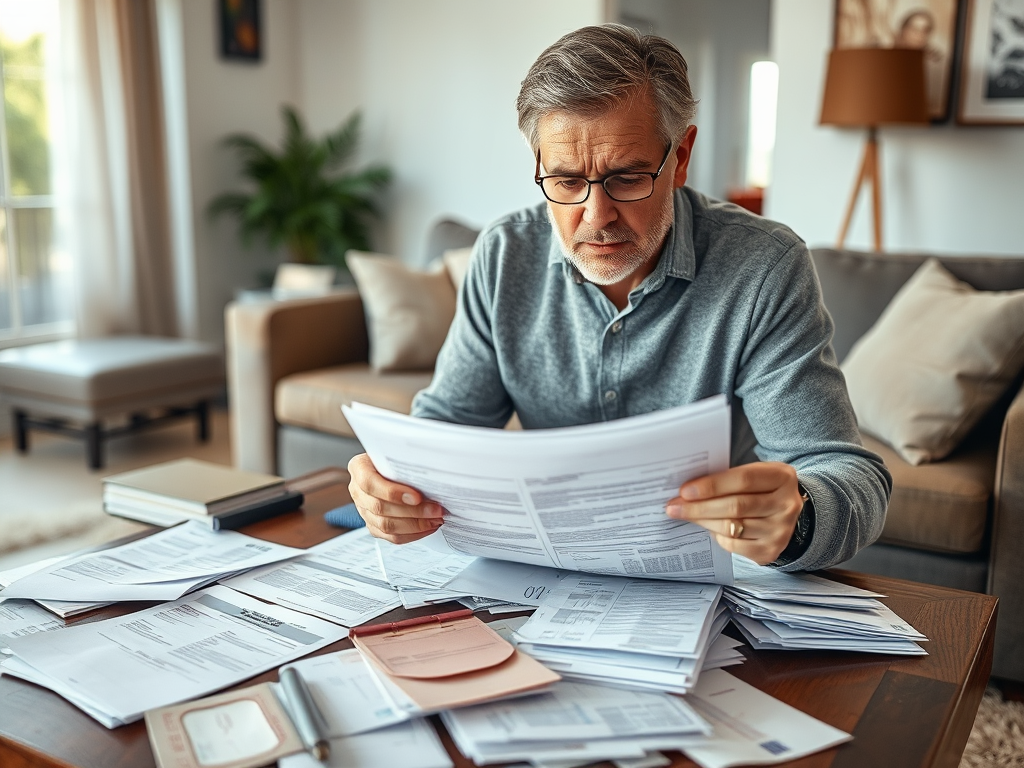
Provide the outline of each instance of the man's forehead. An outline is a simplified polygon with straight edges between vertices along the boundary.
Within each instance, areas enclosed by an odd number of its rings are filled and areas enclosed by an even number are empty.
[[[605,161],[636,161],[657,162],[664,150],[663,141],[660,137],[655,122],[644,115],[622,110],[591,117],[586,117],[565,112],[551,112],[541,117],[537,132],[539,148],[546,167],[557,161],[587,160],[598,157]]]

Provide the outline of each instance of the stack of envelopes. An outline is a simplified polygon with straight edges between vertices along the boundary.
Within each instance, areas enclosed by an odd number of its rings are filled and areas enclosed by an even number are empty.
[[[916,641],[927,641],[926,637],[876,599],[882,595],[808,574],[787,574],[737,559],[735,584],[725,588],[724,596],[733,613],[732,619],[755,649],[842,650],[908,655],[928,655]]]
[[[568,679],[596,682],[623,688],[686,693],[693,687],[702,668],[742,662],[743,658],[734,648],[740,643],[719,636],[728,621],[728,613],[720,603],[722,588],[716,585],[576,574],[570,574],[542,599],[538,610],[517,630],[518,647]]]

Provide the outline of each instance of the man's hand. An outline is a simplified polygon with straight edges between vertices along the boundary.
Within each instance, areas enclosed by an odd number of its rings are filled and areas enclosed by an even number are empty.
[[[349,492],[368,529],[373,536],[398,544],[410,543],[433,533],[442,523],[443,508],[438,504],[424,501],[422,494],[414,488],[390,481],[378,473],[367,454],[361,454],[354,457],[347,466],[350,476]]]
[[[764,566],[777,559],[789,542],[803,506],[795,469],[787,464],[775,462],[760,462],[735,467],[723,472],[695,479],[680,486],[680,496],[668,502],[666,510],[669,517],[694,522],[708,529],[724,549],[744,556]]]

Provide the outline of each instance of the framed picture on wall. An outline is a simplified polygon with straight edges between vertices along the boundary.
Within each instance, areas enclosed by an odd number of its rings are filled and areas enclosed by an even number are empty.
[[[1024,124],[1024,0],[969,0],[961,70],[960,100],[957,121],[964,124]]]
[[[926,82],[929,112],[933,122],[943,122],[949,117],[951,102],[951,84],[959,0],[836,0],[834,48],[884,47],[922,48],[925,52]]]
[[[222,58],[255,61],[261,60],[262,39],[259,0],[217,0],[218,13],[220,24],[220,51]]]

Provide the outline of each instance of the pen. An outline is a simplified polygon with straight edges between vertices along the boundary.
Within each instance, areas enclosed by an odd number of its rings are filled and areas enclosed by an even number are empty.
[[[327,727],[322,714],[313,699],[306,682],[294,667],[285,667],[280,670],[279,678],[289,704],[296,728],[306,750],[310,752],[315,759],[322,762],[329,757],[330,747],[327,735]]]
[[[461,609],[445,613],[430,615],[393,622],[388,622],[352,628],[349,631],[349,637],[357,637],[383,633],[391,631],[398,631],[411,627],[434,623],[441,624],[446,621],[465,618],[473,615],[473,611],[469,609]]]

